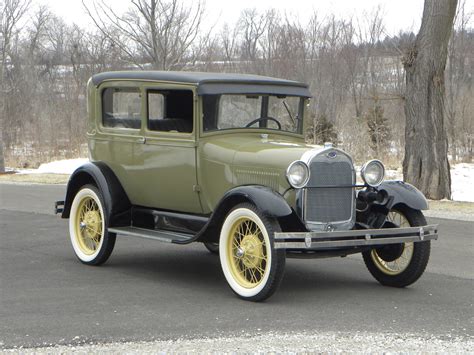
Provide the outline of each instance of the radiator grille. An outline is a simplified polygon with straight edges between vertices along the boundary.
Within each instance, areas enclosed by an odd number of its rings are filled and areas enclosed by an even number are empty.
[[[351,187],[343,187],[321,188],[317,186],[346,186],[354,184],[354,176],[352,162],[348,157],[341,153],[337,153],[336,157],[328,157],[328,151],[314,157],[310,164],[311,177],[305,192],[305,204],[304,208],[305,220],[309,222],[320,223],[332,223],[352,220],[354,207],[354,189]]]

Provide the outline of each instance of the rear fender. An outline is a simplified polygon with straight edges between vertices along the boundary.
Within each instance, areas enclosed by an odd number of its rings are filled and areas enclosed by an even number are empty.
[[[109,227],[130,225],[130,214],[131,204],[124,190],[119,181],[111,169],[104,162],[91,162],[83,165],[76,169],[69,179],[63,211],[61,217],[69,219],[72,202],[75,196],[81,187],[87,184],[92,184],[96,185],[102,194],[105,204],[104,208],[106,213],[109,217]]]

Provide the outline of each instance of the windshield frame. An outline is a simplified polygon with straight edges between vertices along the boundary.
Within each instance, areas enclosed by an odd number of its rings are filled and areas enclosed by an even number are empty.
[[[289,135],[301,138],[304,134],[305,110],[309,98],[305,96],[295,95],[288,95],[269,93],[225,93],[221,94],[199,95],[200,99],[200,106],[202,121],[201,119],[200,130],[201,135],[209,135],[223,133],[239,132],[244,133],[250,132],[261,133],[273,133]],[[212,96],[217,98],[217,102],[213,104],[216,105],[214,115],[210,120],[215,120],[215,124],[217,124],[218,116],[221,110],[220,106],[221,96],[246,96],[253,97],[258,96],[260,103],[260,116],[254,119],[268,117],[270,97],[274,97],[280,99],[294,98],[299,99],[297,112],[292,112],[294,123],[296,126],[294,131],[269,127],[265,127],[267,121],[256,123],[250,127],[235,127],[218,129],[218,128],[205,129],[206,119],[206,110],[205,106],[206,102],[206,97]],[[278,116],[273,118],[278,120]],[[290,120],[292,116],[288,115]]]

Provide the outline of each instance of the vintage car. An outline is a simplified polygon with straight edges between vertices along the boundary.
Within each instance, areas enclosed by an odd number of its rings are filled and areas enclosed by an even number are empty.
[[[87,134],[90,162],[78,168],[70,177],[65,200],[56,202],[56,212],[69,219],[69,232],[74,252],[82,263],[92,265],[103,264],[112,253],[117,236],[134,236],[183,245],[200,241],[211,251],[219,255],[223,273],[231,289],[241,298],[253,301],[262,301],[274,293],[283,278],[286,258],[322,258],[361,253],[369,271],[382,285],[403,287],[414,283],[424,272],[430,253],[430,240],[437,239],[437,225],[428,225],[421,211],[428,208],[426,199],[415,187],[400,181],[384,181],[385,166],[378,160],[368,161],[359,172],[363,183],[357,184],[356,171],[350,155],[328,143],[323,146],[305,144],[306,112],[311,94],[307,85],[293,81],[253,75],[186,72],[126,71],[100,73],[91,78],[87,86],[88,111]]]

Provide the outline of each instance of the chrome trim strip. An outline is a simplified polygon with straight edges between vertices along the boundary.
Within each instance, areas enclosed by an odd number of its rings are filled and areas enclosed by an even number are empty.
[[[275,241],[274,245],[276,249],[299,249],[316,250],[321,248],[338,247],[371,246],[409,242],[417,242],[438,239],[438,224],[418,227],[380,229],[368,229],[326,232],[283,232],[275,233],[274,237]]]
[[[328,147],[330,148],[312,149],[307,151],[303,153],[300,160],[304,162],[309,166],[310,163],[313,158],[330,150],[334,150],[339,152],[345,155],[350,159],[352,164],[353,164],[353,162],[352,157],[347,154],[347,153],[340,149],[332,147]]]
[[[183,241],[189,239],[193,237],[193,235],[164,230],[152,230],[136,227],[116,227],[114,228],[108,228],[108,232],[115,233],[118,235],[137,237],[171,243],[174,241]]]

